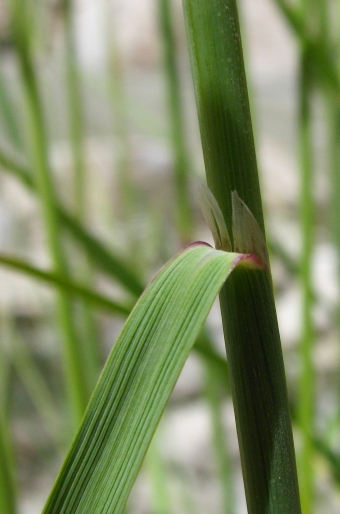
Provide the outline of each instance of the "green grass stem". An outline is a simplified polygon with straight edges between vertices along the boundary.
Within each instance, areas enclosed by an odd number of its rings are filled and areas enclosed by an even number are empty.
[[[17,511],[16,506],[16,491],[14,479],[13,465],[12,444],[9,438],[9,431],[2,416],[0,416],[0,510],[1,514],[16,514]]]
[[[58,415],[55,405],[55,401],[44,378],[31,353],[19,334],[14,332],[16,331],[12,325],[12,343],[9,351],[11,360],[14,368],[42,422],[47,433],[58,451],[64,451],[67,440],[65,433],[62,429],[62,423]]]
[[[16,472],[14,453],[14,447],[11,435],[12,434],[10,414],[9,410],[10,402],[11,362],[7,352],[7,348],[10,344],[10,332],[6,317],[2,312],[0,317],[1,325],[0,362],[0,510],[1,514],[16,514],[17,510],[16,506],[17,492],[15,470]]]
[[[225,398],[225,390],[223,394],[223,384],[218,376],[214,367],[207,365],[205,372],[205,394],[210,414],[212,429],[212,436],[213,450],[215,454],[215,459],[218,479],[221,487],[221,514],[235,514],[235,497],[233,487],[232,464],[229,450],[227,446],[227,439],[222,415],[223,401]]]
[[[86,226],[87,208],[86,185],[85,139],[84,128],[85,124],[82,95],[81,79],[75,43],[75,34],[73,4],[73,0],[67,0],[64,5],[65,49],[65,60],[69,126],[70,134],[69,138],[73,157],[74,189],[74,217]],[[86,376],[88,384],[88,389],[91,393],[98,379],[101,365],[100,343],[94,315],[86,302],[82,302],[78,305],[79,315],[81,321],[80,328],[83,327],[84,335],[82,333],[84,365],[87,371]],[[92,279],[92,270],[87,258],[83,253],[78,251],[77,255],[79,275],[86,284],[91,285]]]
[[[312,281],[312,265],[314,230],[313,169],[313,155],[311,107],[311,73],[309,52],[303,49],[301,59],[300,82],[300,144],[301,166],[300,205],[300,212],[302,243],[302,250],[300,272],[302,295],[302,310],[301,359],[301,369],[299,389],[298,415],[302,438],[302,443],[299,461],[300,472],[299,477],[302,508],[304,512],[312,512],[313,498],[313,446],[311,438],[314,422],[314,392],[315,372],[313,363],[314,329],[312,315],[313,300]]]
[[[42,216],[44,221],[48,246],[55,270],[59,275],[67,274],[66,266],[61,243],[59,226],[56,208],[55,189],[53,182],[48,156],[48,141],[44,123],[43,112],[39,94],[37,77],[34,69],[31,51],[31,43],[28,23],[29,23],[28,11],[30,6],[22,0],[12,0],[11,18],[14,37],[26,99],[28,118],[28,134],[32,166],[34,170],[34,177],[41,204]],[[64,292],[59,292],[57,304],[60,327],[63,334],[65,370],[70,409],[74,427],[78,424],[82,417],[90,394],[87,389],[86,374],[82,357],[83,352],[76,335],[72,314],[72,304],[70,296]]]
[[[340,101],[340,77],[334,65],[326,47],[320,39],[319,35],[311,34],[308,29],[305,18],[300,8],[292,5],[285,0],[274,0],[292,30],[308,51],[310,56],[318,70],[318,77],[323,85],[327,87],[332,95],[334,103],[338,105]]]
[[[84,119],[81,82],[75,43],[73,11],[73,0],[65,0],[64,5],[65,48],[65,64],[69,121],[70,141],[73,159],[74,185],[74,211],[76,216],[79,220],[83,219],[86,213],[86,169],[84,153]]]
[[[221,310],[226,342],[228,360],[248,509],[251,514],[275,513],[296,514],[301,513],[291,424],[287,396],[283,360],[276,315],[271,277],[268,271],[260,270],[251,275],[247,270],[236,269],[229,283],[224,286],[220,295]],[[236,5],[235,0],[184,0],[184,6],[203,150],[208,184],[222,211],[228,230],[232,234],[232,213],[231,194],[235,190],[255,217],[263,233],[264,225],[255,153]],[[233,300],[227,305],[227,296]]]
[[[174,167],[175,204],[178,233],[181,239],[182,244],[187,244],[192,238],[193,213],[190,199],[190,190],[189,186],[190,172],[190,159],[186,144],[186,139],[184,121],[184,115],[181,94],[180,78],[176,56],[176,40],[175,36],[172,9],[174,3],[170,0],[158,0],[159,23],[163,49],[164,70],[167,90],[167,99],[170,121],[170,129]]]
[[[129,105],[126,92],[124,85],[124,75],[123,62],[117,35],[117,22],[112,4],[107,1],[106,20],[106,35],[108,54],[108,60],[107,64],[108,72],[108,86],[109,98],[113,108],[113,128],[118,144],[116,162],[119,194],[116,196],[119,198],[118,207],[116,214],[126,222],[136,208],[137,195],[134,186],[133,181],[131,159],[131,146],[129,130],[128,115]],[[131,231],[131,227],[127,226],[126,229]]]
[[[8,141],[14,148],[19,149],[23,149],[23,138],[20,130],[19,125],[13,104],[13,100],[9,92],[4,72],[2,68],[3,62],[0,61],[0,111],[1,121],[5,130],[5,137],[8,137],[9,141]]]
[[[150,512],[153,514],[172,514],[171,503],[171,497],[169,489],[169,473],[168,475],[166,464],[161,453],[161,447],[159,433],[157,431],[150,445],[146,458],[146,464],[148,472],[150,485],[151,485],[151,491]]]

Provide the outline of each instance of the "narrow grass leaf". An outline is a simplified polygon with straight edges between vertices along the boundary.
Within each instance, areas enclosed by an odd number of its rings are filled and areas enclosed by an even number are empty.
[[[60,205],[57,202],[56,209],[58,217],[63,226],[67,229],[79,244],[83,247],[92,263],[105,273],[112,277],[134,295],[139,296],[143,290],[143,286],[141,282],[132,270],[112,251],[107,248],[101,241],[96,238],[87,230],[69,213]],[[18,177],[23,184],[31,190],[36,190],[32,175],[31,170],[20,163],[14,158],[10,156],[0,147],[0,165],[8,172]]]
[[[74,294],[95,305],[116,314],[126,315],[130,313],[132,307],[117,302],[93,290],[75,282],[67,277],[55,273],[42,270],[32,266],[21,260],[11,257],[0,255],[0,265],[6,266],[16,271],[24,273],[36,279],[53,285],[66,292]]]
[[[165,266],[150,284],[136,305],[122,331],[110,355],[90,402],[79,431],[73,443],[44,511],[45,514],[120,513],[123,509],[156,427],[181,370],[217,294],[230,272],[240,263],[255,268],[259,266],[258,261],[254,256],[227,253],[216,250],[203,243],[196,243],[186,248]]]

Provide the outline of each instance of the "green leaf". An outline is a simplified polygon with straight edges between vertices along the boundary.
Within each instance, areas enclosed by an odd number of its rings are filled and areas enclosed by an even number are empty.
[[[229,273],[240,263],[252,267],[258,267],[258,260],[255,256],[226,253],[212,248],[205,243],[195,243],[187,247],[166,265],[153,280],[137,303],[126,323],[110,355],[90,402],[84,418],[44,510],[44,514],[117,513],[122,511],[156,427],[182,368],[216,296]]]
[[[143,285],[132,269],[128,268],[121,258],[108,248],[88,231],[69,213],[57,202],[56,209],[58,217],[63,225],[83,248],[86,252],[92,263],[105,273],[113,278],[123,286],[128,291],[137,296],[141,294],[143,290]],[[35,184],[33,180],[31,170],[23,165],[14,158],[6,154],[0,146],[0,164],[5,170],[20,179],[24,186],[31,190],[35,191]]]
[[[131,310],[131,306],[122,304],[103,295],[95,291],[73,281],[68,278],[56,273],[46,271],[36,268],[21,260],[8,256],[0,255],[0,265],[8,267],[16,271],[23,273],[46,283],[51,284],[66,292],[74,294],[99,307],[114,313],[124,315],[129,314]]]

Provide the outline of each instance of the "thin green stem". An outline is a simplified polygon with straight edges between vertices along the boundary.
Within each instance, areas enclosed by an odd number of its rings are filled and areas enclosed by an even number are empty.
[[[21,339],[20,335],[14,333],[14,328],[12,325],[12,344],[9,352],[13,365],[37,412],[44,424],[46,430],[57,449],[63,451],[65,448],[65,433],[62,429],[62,424],[55,409],[53,397],[35,361],[27,347]]]
[[[323,85],[328,88],[329,92],[332,96],[334,104],[339,105],[340,99],[339,95],[340,91],[340,77],[336,69],[333,64],[328,52],[328,48],[323,44],[318,35],[312,34],[309,31],[304,17],[300,8],[295,7],[287,3],[286,0],[275,0],[275,2],[286,19],[294,33],[309,52],[310,56],[318,70],[318,77]]]
[[[314,330],[312,315],[313,298],[312,285],[312,260],[314,231],[313,224],[314,217],[313,212],[314,205],[313,198],[313,159],[311,107],[311,75],[309,53],[303,51],[301,60],[300,95],[300,135],[301,169],[300,213],[302,240],[302,251],[300,272],[302,292],[302,323],[301,346],[301,369],[299,393],[299,421],[302,437],[302,444],[299,462],[301,471],[299,476],[302,508],[304,512],[312,512],[313,497],[313,447],[311,437],[314,421],[314,388],[315,372],[313,362]]]
[[[226,437],[222,414],[223,400],[225,396],[221,394],[221,381],[213,366],[206,365],[206,372],[205,389],[208,406],[211,416],[213,449],[215,453],[215,459],[217,466],[218,476],[222,490],[221,513],[228,514],[233,514],[235,511],[235,500],[233,488],[232,465],[229,450],[226,446]]]
[[[75,46],[74,28],[73,13],[72,8],[73,4],[72,0],[67,0],[64,4],[65,45],[66,80],[67,86],[70,138],[73,160],[74,182],[74,195],[75,215],[80,221],[86,213],[86,198],[85,193],[86,175],[84,153],[84,118],[82,102],[82,93],[80,83],[80,77]]]
[[[1,514],[14,514],[17,512],[15,499],[16,495],[14,480],[12,446],[9,437],[9,431],[3,418],[0,414],[0,510]]]
[[[15,114],[15,110],[13,108],[13,102],[7,86],[6,81],[2,67],[3,62],[0,62],[0,109],[2,122],[4,123],[4,127],[6,131],[6,134],[9,138],[11,144],[16,148],[22,148],[23,146],[22,135],[19,128],[19,124]]]
[[[73,0],[66,0],[64,7],[66,69],[70,140],[73,158],[74,184],[74,214],[78,221],[86,224],[86,175],[84,133],[84,118],[80,72],[78,65],[75,44],[73,7]],[[77,306],[80,311],[81,325],[85,330],[82,339],[85,373],[88,385],[88,391],[91,393],[97,381],[101,366],[100,343],[94,316],[87,304],[83,302]],[[90,283],[92,271],[85,255],[79,252],[77,256],[79,275],[83,278],[85,283]]]
[[[225,335],[229,369],[239,442],[248,509],[251,514],[275,513],[279,514],[296,514],[301,513],[291,424],[287,396],[283,360],[275,308],[271,276],[268,270],[254,271],[236,269],[222,290],[220,296],[221,311]],[[232,192],[236,191],[251,211],[264,233],[264,225],[260,192],[240,36],[236,0],[184,0],[184,6],[203,150],[208,184],[222,211],[228,230],[232,234]]]
[[[10,418],[8,410],[9,404],[9,396],[10,374],[11,363],[6,351],[5,346],[9,346],[9,331],[5,316],[1,315],[0,318],[1,335],[0,354],[0,512],[4,514],[14,514],[17,512],[16,505],[16,496],[15,469],[13,450],[14,447],[11,438]]]
[[[176,60],[176,44],[174,30],[172,11],[172,4],[171,0],[158,0],[159,4],[159,22],[163,45],[164,67],[166,81],[171,130],[171,138],[174,162],[174,176],[177,225],[179,234],[183,244],[187,244],[191,239],[193,221],[192,218],[192,207],[190,201],[189,176],[190,167],[188,162],[190,161],[186,143],[180,82],[178,67]]]
[[[43,113],[38,90],[38,84],[32,60],[30,49],[30,36],[28,26],[28,4],[22,0],[12,0],[12,24],[16,47],[18,54],[25,93],[28,113],[28,132],[32,164],[35,174],[34,178],[41,202],[42,216],[44,220],[48,246],[56,273],[62,275],[66,273],[66,264],[63,254],[56,208],[55,189],[52,178],[48,156],[48,142],[44,124]],[[82,349],[78,343],[72,316],[72,303],[68,293],[60,292],[58,296],[58,312],[60,324],[64,338],[64,350],[67,387],[74,426],[78,424],[81,419],[89,397],[87,390],[82,358]]]
[[[150,512],[156,514],[171,514],[172,511],[171,506],[171,499],[168,487],[168,476],[165,463],[161,454],[161,446],[159,443],[159,433],[157,432],[154,437],[149,448],[146,458],[147,467],[149,472],[151,486],[152,492],[151,499]]]
[[[117,21],[114,14],[112,2],[107,1],[107,17],[106,30],[108,54],[108,83],[109,95],[113,108],[113,128],[119,144],[117,151],[117,163],[119,196],[121,201],[119,203],[119,214],[125,222],[129,214],[131,214],[131,208],[134,206],[136,193],[133,184],[131,160],[131,145],[129,136],[128,117],[128,105],[124,83],[124,78],[122,58],[117,37]]]

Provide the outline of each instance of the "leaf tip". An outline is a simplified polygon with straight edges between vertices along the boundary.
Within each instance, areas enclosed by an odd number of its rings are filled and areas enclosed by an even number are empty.
[[[222,212],[217,201],[208,186],[202,183],[199,188],[199,199],[203,215],[211,231],[215,243],[216,249],[231,252],[232,250],[231,241]]]
[[[232,191],[232,222],[234,242],[234,251],[238,253],[249,254],[253,254],[257,256],[259,261],[262,262],[264,267],[269,268],[269,257],[265,237],[256,219],[248,207],[238,195],[237,191]]]

